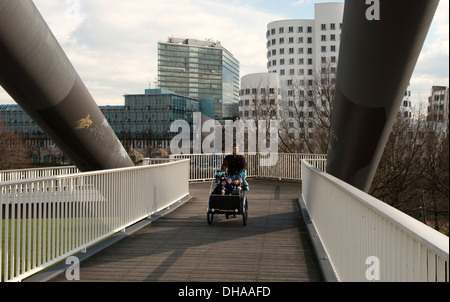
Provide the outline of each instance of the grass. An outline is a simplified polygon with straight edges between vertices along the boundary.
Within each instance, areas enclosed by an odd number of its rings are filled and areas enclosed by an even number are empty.
[[[1,262],[0,282],[2,282],[17,276],[51,261],[56,258],[68,253],[79,246],[96,238],[86,238],[90,232],[89,229],[101,228],[105,225],[101,219],[87,218],[70,218],[66,219],[56,218],[47,218],[45,219],[5,219],[1,220]],[[5,279],[5,264],[8,272]],[[79,227],[84,226],[84,231]],[[102,233],[106,232],[104,229]]]

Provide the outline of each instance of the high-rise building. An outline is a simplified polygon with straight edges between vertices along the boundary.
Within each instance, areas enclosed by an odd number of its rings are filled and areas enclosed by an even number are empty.
[[[218,42],[212,41],[203,41],[192,39],[169,38],[167,42],[158,42],[158,84],[160,88],[169,89],[179,94],[199,99],[200,103],[213,100],[214,106],[214,118],[219,119],[230,117],[237,116],[239,109],[238,105],[239,99],[239,64],[238,60]]]
[[[279,74],[283,88],[292,86],[292,81],[299,80],[312,79],[315,73],[320,70],[323,64],[328,63],[334,71],[337,65],[344,7],[344,3],[325,3],[321,4],[315,4],[315,19],[296,19],[275,21],[268,24],[266,33],[267,41],[267,67],[269,72]]]

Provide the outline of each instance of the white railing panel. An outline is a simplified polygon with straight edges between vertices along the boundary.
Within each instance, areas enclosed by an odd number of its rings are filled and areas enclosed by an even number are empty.
[[[167,207],[189,194],[189,160],[179,160],[154,165],[67,175],[17,181],[0,182],[0,281],[19,281],[83,249]]]
[[[330,175],[317,170],[303,161],[302,193],[308,212],[324,246],[339,281],[370,281],[374,280],[387,281],[448,281],[449,241],[448,237],[409,216]]]
[[[320,154],[298,154],[280,153],[276,155],[277,161],[272,165],[265,165],[263,161],[269,158],[258,153],[243,153],[247,161],[247,177],[272,178],[287,180],[301,180],[301,161],[306,160],[312,165],[317,168],[324,171],[326,164],[326,155]],[[179,155],[170,155],[174,159],[190,159],[190,181],[205,181],[214,179],[215,171],[221,169],[222,162],[226,154],[183,154]]]
[[[2,182],[19,180],[28,179],[40,178],[61,175],[65,175],[79,173],[79,169],[74,166],[64,166],[62,167],[36,168],[32,169],[8,170],[0,171],[0,183]]]

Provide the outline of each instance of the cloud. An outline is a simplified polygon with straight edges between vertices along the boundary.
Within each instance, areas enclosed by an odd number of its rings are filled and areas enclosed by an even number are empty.
[[[241,77],[250,73],[267,71],[266,44],[265,33],[269,22],[287,18],[249,5],[249,1],[189,0],[155,1],[143,0],[122,1],[118,0],[67,0],[33,0],[96,101],[100,105],[123,104],[123,94],[140,93],[157,79],[157,43],[171,37],[217,40],[239,60],[241,69]],[[448,1],[441,1],[433,24],[411,80],[411,90],[419,92],[423,96],[428,94],[432,85],[448,85],[448,68],[442,66],[448,66]],[[0,103],[15,103],[4,90],[0,88]],[[311,0],[290,1],[283,6],[311,3]]]
[[[266,71],[266,47],[265,33],[268,21],[282,17],[269,13],[265,13],[239,1],[234,2],[206,0],[184,0],[162,1],[135,0],[125,1],[116,0],[102,1],[82,1],[34,0],[36,5],[74,66],[96,101],[100,105],[123,103],[123,93],[143,93],[144,89],[157,78],[157,42],[166,41],[168,37],[192,38],[202,40],[211,38],[217,40],[239,60],[241,65],[241,76],[247,73]],[[0,103],[4,103],[5,93],[0,91]]]
[[[435,15],[423,48],[417,62],[411,81],[411,88],[413,95],[413,101],[417,101],[422,100],[428,97],[431,91],[432,86],[436,85],[449,86],[449,75],[448,71],[449,61],[449,1],[442,1],[441,0]]]
[[[305,0],[299,0],[295,2],[290,3],[294,6],[299,5],[306,3],[305,2]]]

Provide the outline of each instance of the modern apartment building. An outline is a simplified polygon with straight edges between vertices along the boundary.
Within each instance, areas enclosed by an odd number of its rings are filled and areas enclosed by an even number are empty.
[[[449,124],[449,87],[441,86],[432,86],[431,95],[428,100],[428,120],[442,123]]]
[[[203,41],[192,39],[169,38],[167,42],[158,42],[158,84],[160,88],[171,90],[179,94],[199,99],[201,104],[205,100],[213,100],[214,106],[214,118],[218,120],[228,117],[232,117],[238,115],[239,89],[239,61],[226,49],[219,42],[213,41]]]
[[[268,24],[266,33],[267,61],[267,72],[246,75],[241,78],[240,103],[240,118],[251,118],[255,116],[255,103],[251,100],[261,96],[261,84],[270,81],[273,89],[277,89],[281,92],[270,99],[276,103],[269,111],[271,115],[265,119],[272,118],[275,109],[283,129],[280,133],[284,133],[298,142],[315,136],[315,119],[323,118],[323,112],[328,111],[324,106],[329,106],[332,99],[338,64],[344,8],[344,3],[321,3],[315,4],[314,19],[293,19],[273,21]],[[411,117],[411,93],[408,86],[399,109],[404,117]],[[328,90],[330,95],[324,101],[323,94]]]
[[[321,70],[323,64],[327,63],[335,70],[338,58],[343,15],[344,3],[324,3],[322,4],[315,4],[315,18],[310,20],[285,20],[275,21],[268,24],[266,33],[267,43],[267,68],[270,73],[278,73],[280,77],[283,90],[292,85],[292,81],[296,81],[308,79],[312,79],[315,73]]]
[[[257,121],[262,119],[266,120],[267,116],[270,119],[279,119],[281,115],[281,83],[279,75],[276,73],[269,73],[255,73],[244,76],[241,80],[241,84],[239,110],[239,116],[243,119],[253,119]]]

